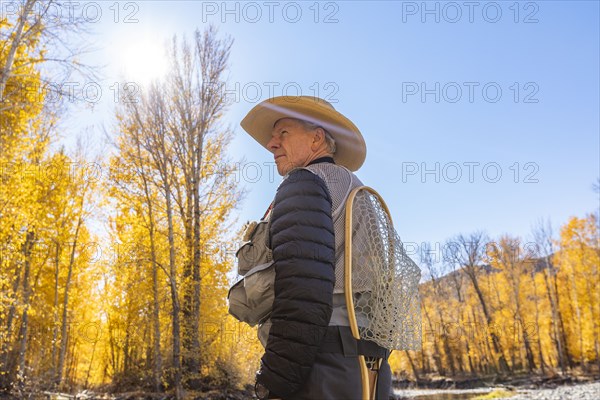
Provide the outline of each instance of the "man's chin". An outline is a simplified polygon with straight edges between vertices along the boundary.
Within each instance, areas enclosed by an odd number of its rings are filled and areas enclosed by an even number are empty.
[[[277,163],[277,170],[280,176],[284,176],[290,171],[293,169],[293,166],[286,163],[286,164],[281,163]]]

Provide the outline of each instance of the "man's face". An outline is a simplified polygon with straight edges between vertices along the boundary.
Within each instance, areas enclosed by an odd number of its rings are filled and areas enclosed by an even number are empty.
[[[274,158],[277,166],[278,172],[282,177],[294,168],[306,166],[312,159],[314,152],[312,148],[314,135],[310,131],[306,131],[301,123],[296,120],[289,118],[284,118],[277,121],[273,127],[271,140],[267,143],[267,148],[274,154]]]

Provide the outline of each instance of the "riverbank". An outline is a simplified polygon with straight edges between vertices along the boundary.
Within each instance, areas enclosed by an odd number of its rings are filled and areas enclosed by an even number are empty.
[[[450,378],[437,376],[433,377],[422,378],[417,381],[409,380],[393,380],[393,389],[468,389],[502,387],[519,387],[529,389],[542,389],[546,388],[551,389],[559,386],[572,385],[600,381],[600,373],[588,374],[578,373],[580,374],[546,376],[521,374],[517,375],[504,376],[494,375],[474,377],[467,376]]]
[[[475,400],[498,399],[525,400],[600,400],[600,381],[576,381],[568,383],[559,383],[548,381],[541,385],[530,379],[529,383],[522,382],[519,387],[509,384],[500,384],[486,387],[464,388],[457,388],[455,383],[454,387],[440,388],[394,388],[391,400]],[[0,400],[20,400],[24,399],[33,400],[165,400],[174,398],[168,394],[162,393],[134,392],[111,394],[83,391],[76,394],[54,393],[49,392],[29,393],[22,397],[0,393]],[[202,393],[187,393],[189,399],[198,400],[244,400],[253,399],[253,389],[249,386],[244,390],[232,390],[228,391],[214,390]],[[475,382],[463,383],[464,386],[475,385]],[[437,382],[438,385],[448,384]]]
[[[587,383],[556,387],[552,389],[518,389],[516,394],[510,397],[511,400],[573,400],[595,400],[600,399],[600,382],[595,382],[591,383]]]
[[[171,393],[154,393],[139,391],[120,393],[102,393],[85,390],[74,394],[43,391],[45,392],[27,392],[20,396],[16,396],[13,394],[6,394],[0,393],[0,400],[103,400],[172,400],[176,397]],[[248,387],[243,390],[213,390],[202,392],[186,391],[185,400],[248,400],[254,398],[254,390]]]
[[[469,399],[474,400],[497,399],[526,400],[594,400],[600,399],[600,381],[594,382],[576,382],[560,385],[547,384],[546,387],[537,386],[533,383],[517,387],[510,385],[500,385],[493,387],[484,387],[468,389],[394,389],[394,394],[391,398],[395,400],[464,400]]]

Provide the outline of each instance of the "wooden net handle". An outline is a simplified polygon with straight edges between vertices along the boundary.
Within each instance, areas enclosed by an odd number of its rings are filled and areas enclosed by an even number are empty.
[[[347,306],[350,328],[355,339],[360,341],[360,335],[358,327],[354,305],[352,286],[352,232],[353,210],[353,203],[356,196],[360,190],[364,190],[372,194],[379,200],[391,222],[391,216],[388,207],[380,195],[373,189],[367,186],[359,186],[351,191],[345,203],[346,210],[345,215],[345,278],[344,283],[346,306]],[[362,400],[371,400],[375,393],[375,388],[371,391],[371,383],[364,355],[359,355],[358,358],[361,372],[362,392]]]

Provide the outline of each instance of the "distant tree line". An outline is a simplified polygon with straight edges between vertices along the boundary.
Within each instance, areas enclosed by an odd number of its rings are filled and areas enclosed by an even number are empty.
[[[584,218],[573,217],[561,228],[559,238],[554,238],[549,222],[539,222],[533,230],[530,241],[507,235],[493,241],[481,232],[456,236],[437,248],[427,243],[421,250],[421,267],[428,278],[421,286],[423,341],[422,351],[410,351],[393,354],[393,365],[411,379],[434,375],[449,376],[470,376],[509,375],[523,373],[548,375],[578,373],[596,374],[600,369],[600,242],[598,214],[590,214]]]

